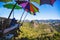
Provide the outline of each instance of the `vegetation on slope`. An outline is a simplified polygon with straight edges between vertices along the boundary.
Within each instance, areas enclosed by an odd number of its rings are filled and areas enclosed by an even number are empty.
[[[22,24],[24,25],[20,27],[20,31],[21,30],[19,37],[18,35],[18,39],[23,40],[60,40],[60,33],[55,30],[51,25],[47,24],[41,24],[37,23],[38,25],[38,27],[34,27],[34,23],[26,22]],[[32,24],[33,24],[33,25],[32,26]]]

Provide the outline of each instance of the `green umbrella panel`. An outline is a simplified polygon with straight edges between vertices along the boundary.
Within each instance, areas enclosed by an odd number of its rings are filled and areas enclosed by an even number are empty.
[[[15,4],[7,4],[3,5],[5,8],[12,9],[14,5]],[[22,9],[22,7],[21,7],[17,5],[16,5],[15,9]]]

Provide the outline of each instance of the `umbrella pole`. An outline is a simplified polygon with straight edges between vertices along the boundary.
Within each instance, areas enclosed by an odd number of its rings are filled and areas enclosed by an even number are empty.
[[[21,17],[19,21],[20,23],[21,21],[25,11],[24,9],[24,12],[23,12]]]
[[[24,21],[28,14],[27,12],[22,22],[22,25]]]
[[[14,17],[14,10],[13,12],[13,19]]]
[[[6,27],[8,23],[6,22],[10,22],[6,20],[4,20],[3,27],[2,25],[3,28],[2,30],[3,32]],[[9,19],[11,15],[14,10],[15,6],[16,8],[17,3],[18,2],[16,2],[11,11],[8,17],[8,20],[9,20]]]
[[[16,8],[17,3],[18,2],[16,2],[11,11],[8,17],[8,19],[9,19],[11,15],[14,10],[15,6]]]

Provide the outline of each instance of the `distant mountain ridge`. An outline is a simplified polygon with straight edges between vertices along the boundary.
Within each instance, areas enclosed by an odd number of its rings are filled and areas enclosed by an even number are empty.
[[[60,23],[60,20],[32,20],[40,23],[49,23],[47,22],[52,23]],[[26,22],[30,22],[32,21],[26,20],[23,21]]]
[[[56,19],[57,20],[50,19],[52,20],[33,20],[31,21],[36,21],[40,23],[42,22],[46,23],[50,22],[48,23],[57,23],[55,22],[60,23],[60,20]],[[6,19],[8,18],[0,17],[0,21],[2,19]],[[24,20],[24,22],[32,22],[29,20]],[[22,20],[22,22],[23,22],[23,21]]]

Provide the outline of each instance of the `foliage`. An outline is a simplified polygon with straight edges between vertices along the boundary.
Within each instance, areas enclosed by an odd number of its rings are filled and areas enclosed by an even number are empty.
[[[47,24],[39,24],[39,27],[35,28],[31,25],[33,23],[26,22],[22,24],[24,25],[20,27],[21,32],[20,33],[19,37],[18,38],[22,40],[24,39],[25,40],[60,40],[60,33],[55,30],[51,25]]]

